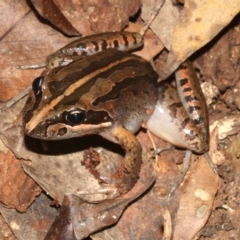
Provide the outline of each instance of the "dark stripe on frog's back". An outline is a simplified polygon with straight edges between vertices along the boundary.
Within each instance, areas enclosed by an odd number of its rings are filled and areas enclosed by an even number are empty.
[[[84,96],[89,93],[90,89],[96,84],[96,80],[98,85],[110,84],[114,83],[114,85],[111,89],[110,87],[108,92],[105,92],[107,90],[103,90],[104,92],[101,92],[101,88],[95,92],[96,94],[95,98],[92,101],[93,106],[97,106],[101,102],[106,102],[118,98],[121,91],[123,89],[130,86],[138,92],[138,84],[142,84],[138,81],[144,81],[148,82],[149,88],[152,84],[154,88],[157,92],[157,82],[158,76],[156,72],[152,69],[151,65],[147,61],[139,62],[138,59],[132,59],[125,62],[122,62],[111,68],[106,71],[99,74],[95,77],[90,80],[85,84],[76,89],[73,93],[68,96],[65,96],[58,104],[55,109],[64,105],[77,105],[81,98],[81,96]],[[145,94],[151,95],[155,93],[149,93],[148,89],[144,89]],[[109,79],[112,82],[105,82]],[[141,64],[141,68],[139,68],[140,62]]]
[[[144,71],[141,73],[139,73],[133,77],[128,78],[124,77],[122,81],[116,82],[112,89],[109,92],[102,96],[97,97],[95,101],[93,101],[92,106],[97,106],[98,104],[106,102],[110,100],[118,99],[122,90],[130,86],[134,95],[137,97],[139,93],[139,91],[143,92],[143,90],[146,97],[150,97],[150,95],[154,94],[153,92],[149,92],[149,90],[147,89],[142,89],[141,86],[143,83],[143,81],[148,82],[149,87],[149,89],[151,85],[157,90],[157,83],[158,75],[154,72],[149,74],[149,72]]]
[[[50,98],[50,101],[54,99],[58,96],[63,94],[67,88],[71,86],[74,83],[94,72],[96,72],[95,77],[88,81],[84,84],[86,86],[81,86],[83,90],[83,94],[89,91],[90,88],[99,77],[105,78],[118,69],[121,69],[128,65],[134,65],[138,66],[140,61],[145,61],[141,58],[131,54],[123,52],[114,49],[110,49],[103,52],[100,52],[78,61],[70,63],[68,66],[62,67],[57,68],[52,70],[51,73],[53,73],[52,79],[58,79],[55,81],[51,80],[51,74],[49,74],[48,79],[50,80],[47,85],[52,95],[52,98]],[[123,62],[119,63],[115,66],[110,66],[108,69],[107,67],[112,63],[117,61],[123,61]],[[103,68],[107,68],[105,72],[99,73],[99,70]],[[130,57],[131,59],[124,62],[124,58],[128,58]]]

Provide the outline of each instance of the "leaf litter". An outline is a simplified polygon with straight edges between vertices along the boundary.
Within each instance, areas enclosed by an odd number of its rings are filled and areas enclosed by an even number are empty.
[[[239,224],[237,220],[239,213],[238,206],[239,176],[238,151],[239,141],[238,133],[239,105],[238,101],[239,73],[239,15],[231,22],[233,18],[239,11],[240,1],[234,0],[226,9],[224,1],[185,1],[185,5],[173,4],[166,0],[156,19],[158,29],[151,28],[170,52],[166,60],[166,50],[158,56],[163,47],[162,43],[154,52],[151,47],[154,41],[149,44],[146,38],[146,52],[152,51],[150,56],[143,55],[147,60],[155,56],[155,67],[162,79],[172,73],[181,62],[200,49],[194,56],[194,63],[202,76],[201,81],[208,82],[218,88],[220,94],[208,97],[212,100],[209,109],[212,128],[219,126],[219,136],[224,132],[224,137],[217,137],[214,133],[211,138],[211,149],[218,153],[213,159],[218,168],[220,179],[211,170],[202,157],[195,157],[184,182],[169,199],[167,195],[179,173],[178,164],[182,162],[184,152],[176,149],[171,149],[162,153],[157,160],[149,157],[149,149],[152,147],[146,134],[142,131],[137,136],[143,147],[143,169],[148,169],[150,161],[156,178],[155,185],[136,201],[126,208],[133,199],[146,190],[131,190],[129,200],[122,210],[114,207],[120,199],[109,203],[118,214],[122,215],[117,224],[91,236],[92,239],[107,239],[112,236],[122,239],[158,239],[162,237],[169,240],[171,235],[176,239],[180,237],[187,239],[217,239],[238,236]],[[48,230],[56,215],[52,214],[48,215],[54,208],[48,206],[48,199],[43,193],[34,201],[41,188],[58,203],[62,203],[68,193],[75,193],[77,189],[85,187],[99,189],[99,184],[80,163],[83,156],[83,150],[88,148],[85,140],[80,139],[57,143],[45,143],[24,137],[21,127],[16,124],[20,122],[21,110],[24,104],[24,99],[1,114],[1,131],[0,136],[7,148],[1,147],[4,169],[9,169],[9,178],[1,189],[1,193],[8,193],[9,202],[4,202],[7,208],[16,208],[27,213],[20,214],[13,209],[1,208],[1,212],[12,231],[18,239],[26,239],[25,226],[31,234],[32,239],[44,239],[44,233],[40,237],[36,224]],[[44,61],[46,56],[71,41],[49,25],[33,12],[32,8],[22,0],[10,5],[3,2],[0,9],[5,23],[0,30],[2,36],[0,42],[2,51],[0,84],[2,88],[1,101],[5,102],[30,85],[33,79],[40,74],[42,70],[17,70],[15,66],[21,64],[30,64]],[[120,30],[127,25],[128,17],[139,9],[139,2],[132,6],[135,10],[130,13],[116,15],[111,9],[118,6],[114,0],[107,6],[100,2],[98,7],[94,1],[63,6],[63,1],[54,1],[67,20],[84,36],[96,32],[104,31],[104,19],[121,19],[113,30]],[[103,143],[101,138],[94,147],[95,138],[89,138],[90,145],[96,149],[100,144],[101,161],[105,162],[103,169],[114,160],[117,164],[121,159],[121,150],[113,146],[108,142]],[[25,173],[12,171],[12,167],[20,163],[27,174],[22,184],[16,186],[13,180]],[[34,211],[29,208],[35,209],[42,204],[45,197],[45,208],[40,210],[38,215],[46,217],[48,224],[42,225],[41,219],[31,221]],[[86,27],[80,30],[75,26],[81,21],[75,15],[83,11],[86,15]],[[154,137],[155,142],[158,147],[170,145]],[[145,189],[150,187],[152,178],[148,177],[143,185]],[[18,7],[17,14],[8,22],[9,15]],[[89,204],[89,199],[81,199],[77,204]],[[182,231],[192,222],[196,224],[188,231]],[[101,17],[96,15],[102,6],[105,11]],[[224,127],[227,122],[227,114],[233,123]],[[143,2],[142,13],[146,12],[144,5],[153,6]],[[73,227],[81,232],[80,223]],[[74,218],[79,210],[74,210],[72,217]],[[102,227],[98,227],[88,233],[91,234]],[[225,223],[226,228],[217,231]],[[13,160],[12,150],[17,158]],[[34,179],[36,183],[26,184]],[[106,208],[108,202],[101,202]],[[72,210],[70,202],[66,207]],[[17,216],[22,216],[21,221],[17,220]],[[25,219],[30,219],[26,227]],[[89,205],[88,212],[94,206]],[[11,219],[16,219],[15,226]],[[226,25],[228,27],[218,34]],[[72,148],[64,148],[67,144]],[[99,219],[94,223],[102,223]],[[88,18],[89,12],[94,13]],[[123,7],[117,7],[124,12]],[[60,215],[64,213],[61,207]],[[33,200],[32,206],[27,208]],[[200,48],[209,42],[206,47]],[[12,159],[11,163],[6,159]],[[11,183],[11,189],[7,183]],[[125,5],[123,0],[120,4]]]

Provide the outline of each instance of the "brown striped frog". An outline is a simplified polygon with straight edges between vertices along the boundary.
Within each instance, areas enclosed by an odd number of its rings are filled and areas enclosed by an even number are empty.
[[[23,119],[24,128],[27,135],[40,139],[57,140],[82,136],[90,134],[98,134],[109,140],[121,145],[126,153],[123,160],[123,164],[116,170],[118,178],[108,180],[111,185],[106,191],[114,193],[114,197],[124,194],[132,188],[138,179],[141,165],[141,147],[134,134],[144,123],[151,132],[174,145],[187,149],[187,159],[181,178],[172,191],[179,185],[188,167],[192,151],[199,153],[204,153],[208,151],[208,143],[209,135],[208,128],[207,107],[197,79],[190,63],[186,62],[176,71],[178,93],[169,85],[161,85],[157,91],[157,84],[158,76],[149,62],[132,54],[118,50],[130,50],[143,44],[141,35],[137,33],[114,32],[95,35],[81,39],[69,44],[48,57],[45,63],[26,67],[39,67],[46,66],[50,69],[43,72],[41,76],[35,79],[24,110]]]

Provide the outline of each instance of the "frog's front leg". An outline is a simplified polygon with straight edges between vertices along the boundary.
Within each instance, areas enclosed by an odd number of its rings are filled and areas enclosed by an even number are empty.
[[[104,137],[121,145],[121,146],[125,151],[125,155],[123,159],[123,163],[117,168],[116,172],[112,174],[110,178],[100,175],[101,180],[106,183],[110,184],[110,186],[105,188],[101,191],[107,192],[111,197],[115,197],[124,194],[133,188],[139,177],[140,170],[142,161],[142,148],[140,144],[134,135],[128,130],[120,126],[111,128],[111,130],[101,134]]]

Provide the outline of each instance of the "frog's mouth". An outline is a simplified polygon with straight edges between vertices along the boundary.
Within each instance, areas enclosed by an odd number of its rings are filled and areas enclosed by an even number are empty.
[[[106,122],[98,124],[83,124],[75,126],[72,126],[61,123],[57,123],[55,124],[49,125],[46,122],[40,123],[31,131],[27,131],[27,129],[25,129],[25,133],[31,137],[48,140],[58,140],[67,139],[75,137],[78,137],[91,134],[95,134],[102,130],[104,128],[109,128],[113,125],[112,124],[111,122]]]

